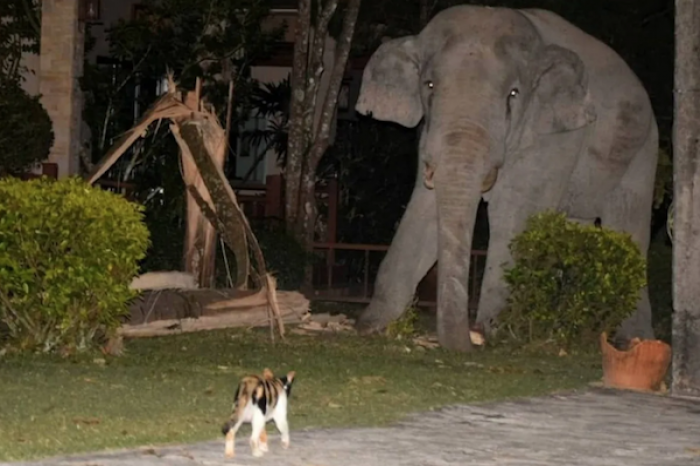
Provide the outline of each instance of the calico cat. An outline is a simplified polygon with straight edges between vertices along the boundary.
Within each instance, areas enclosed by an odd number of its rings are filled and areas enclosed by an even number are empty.
[[[280,378],[275,377],[271,370],[265,368],[262,377],[257,375],[249,375],[242,378],[239,384],[234,397],[233,411],[229,420],[222,427],[222,432],[225,437],[225,457],[234,457],[235,434],[244,422],[252,423],[252,433],[250,439],[250,444],[253,456],[260,457],[268,450],[265,426],[268,421],[273,420],[280,433],[283,448],[287,448],[290,442],[287,415],[288,400],[295,375],[294,370]]]

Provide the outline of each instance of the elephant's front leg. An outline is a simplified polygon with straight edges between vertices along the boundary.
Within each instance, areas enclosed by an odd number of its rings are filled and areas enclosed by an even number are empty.
[[[386,256],[381,263],[375,283],[374,293],[370,303],[358,320],[357,327],[361,333],[370,333],[383,330],[389,323],[402,315],[413,298],[417,285],[437,260],[437,211],[434,191],[426,189],[420,174],[418,181]]]
[[[488,250],[478,303],[476,323],[482,326],[486,332],[490,331],[492,322],[506,305],[508,293],[508,287],[504,280],[503,264],[512,265],[512,258],[508,246],[509,242],[506,238],[506,229],[497,227],[489,214],[489,226],[490,234]],[[489,205],[489,212],[493,207]]]

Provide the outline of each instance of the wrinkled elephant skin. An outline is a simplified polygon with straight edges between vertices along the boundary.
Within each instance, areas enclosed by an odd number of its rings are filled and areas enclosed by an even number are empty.
[[[658,145],[658,130],[647,92],[625,62],[609,47],[549,11],[530,9],[520,10],[462,5],[443,10],[417,35],[386,41],[374,52],[366,68],[356,109],[362,114],[412,127],[422,123],[416,184],[413,195],[377,276],[373,299],[357,323],[361,332],[379,331],[404,312],[424,274],[438,261],[438,336],[443,347],[468,351],[468,274],[476,209],[481,198],[487,201],[490,233],[487,261],[478,305],[477,322],[487,329],[505,305],[507,292],[502,266],[513,262],[507,244],[522,230],[529,215],[551,208],[591,223],[598,217],[604,226],[630,233],[642,252],[647,253]],[[647,288],[641,291],[637,312],[621,327],[620,336],[653,337]]]

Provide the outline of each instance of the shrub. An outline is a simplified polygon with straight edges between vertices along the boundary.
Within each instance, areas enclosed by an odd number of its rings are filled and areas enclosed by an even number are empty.
[[[29,96],[17,83],[4,82],[0,87],[0,113],[3,117],[3,129],[0,133],[0,175],[7,174],[16,174],[24,172],[34,164],[42,161],[47,158],[54,139],[51,119],[39,100],[39,96]]]
[[[103,338],[111,336],[128,310],[128,301],[136,295],[128,286],[138,270],[138,261],[144,257],[148,244],[148,231],[142,221],[142,208],[118,195],[92,187],[76,177],[54,182],[45,178],[25,182],[8,178],[0,181],[0,321],[3,325],[5,345],[17,350],[72,351],[88,349],[101,343]]]
[[[404,313],[397,319],[389,323],[385,331],[385,335],[389,338],[398,340],[409,339],[416,334],[416,324],[418,320],[418,311],[417,307],[418,299],[415,295],[413,300],[407,307]]]
[[[509,327],[512,333],[519,338],[526,337],[531,340],[554,339],[560,344],[591,343],[604,331],[613,334],[615,330],[636,308],[640,289],[646,284],[646,261],[628,234],[568,221],[562,213],[545,212],[530,217],[524,231],[509,244],[515,265],[505,270],[505,279],[510,288],[508,307],[501,315],[500,324]]]

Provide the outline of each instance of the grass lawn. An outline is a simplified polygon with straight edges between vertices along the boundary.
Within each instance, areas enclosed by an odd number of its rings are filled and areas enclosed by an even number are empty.
[[[488,349],[467,355],[420,348],[381,337],[363,338],[347,335],[317,336],[289,336],[288,342],[270,346],[267,331],[230,330],[127,341],[127,354],[120,358],[86,358],[69,360],[42,356],[0,358],[0,461],[20,460],[103,449],[220,439],[220,426],[228,415],[238,377],[270,367],[274,372],[298,371],[290,407],[291,433],[301,428],[340,426],[379,425],[394,421],[408,413],[460,402],[472,402],[542,394],[581,387],[602,376],[598,355],[559,356],[542,352],[512,352],[506,349]],[[240,433],[247,437],[247,428]]]

